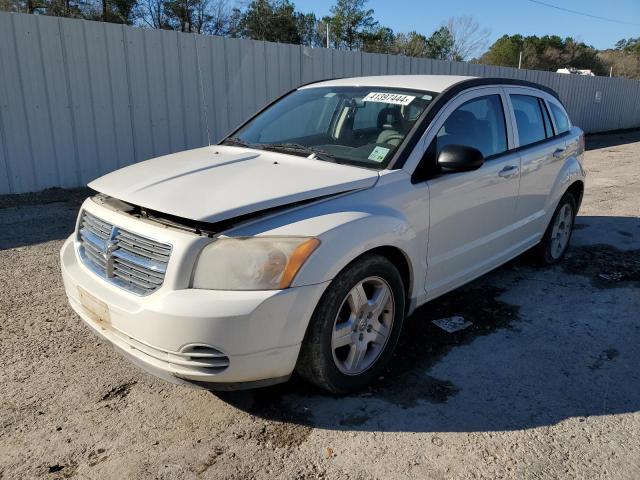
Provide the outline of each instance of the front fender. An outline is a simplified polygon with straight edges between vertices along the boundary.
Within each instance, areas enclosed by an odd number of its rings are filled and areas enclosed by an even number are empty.
[[[299,271],[292,284],[293,287],[322,283],[333,279],[342,269],[356,258],[366,252],[379,247],[394,247],[400,250],[407,259],[422,258],[417,250],[423,244],[417,241],[417,234],[406,217],[398,211],[385,206],[360,204],[356,208],[344,210],[326,209],[320,206],[280,217],[276,222],[263,224],[256,227],[241,228],[234,230],[233,235],[313,236],[321,240],[321,244]],[[411,271],[413,265],[408,261]]]
[[[364,253],[379,247],[394,247],[401,251],[407,259],[419,258],[419,252],[415,251],[419,243],[416,240],[417,234],[404,218],[388,214],[380,215],[364,212],[342,212],[335,225],[317,237],[322,243],[301,269],[294,281],[295,286],[321,282],[331,280],[352,261]],[[407,262],[412,270],[411,262]]]
[[[292,286],[304,286],[330,281],[351,262],[365,252],[381,247],[393,247],[403,254],[409,266],[411,298],[424,296],[424,279],[426,272],[426,258],[428,218],[428,192],[425,185],[411,185],[405,172],[398,170],[383,176],[377,187],[343,195],[237,227],[225,234],[232,236],[307,236],[319,238],[321,243],[302,267],[293,281]]]

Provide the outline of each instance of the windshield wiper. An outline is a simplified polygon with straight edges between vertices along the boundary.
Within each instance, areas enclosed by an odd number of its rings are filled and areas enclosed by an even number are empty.
[[[298,143],[286,143],[264,144],[252,144],[237,137],[229,137],[220,142],[223,144],[229,144],[248,148],[272,151],[295,153],[300,153],[306,156],[314,155],[315,157],[325,161],[338,162],[333,155],[321,149],[313,147],[308,147]]]
[[[281,143],[279,144],[261,144],[260,148],[266,150],[296,153],[301,153],[307,156],[315,155],[314,157],[325,161],[336,162],[335,156],[323,150],[318,148],[305,146],[297,143]]]
[[[228,144],[249,148],[259,148],[259,146],[258,145],[254,145],[243,140],[237,137],[229,137],[220,142],[223,144]]]

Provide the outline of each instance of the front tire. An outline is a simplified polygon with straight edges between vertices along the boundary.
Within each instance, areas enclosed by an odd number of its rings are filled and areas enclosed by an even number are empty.
[[[577,212],[575,197],[567,191],[561,199],[556,209],[549,225],[539,245],[537,246],[535,251],[538,263],[542,265],[551,265],[560,261],[566,252],[569,245],[573,229],[575,218]]]
[[[302,377],[320,387],[334,393],[345,393],[361,389],[379,376],[390,359],[400,334],[405,314],[405,291],[402,278],[396,267],[385,257],[375,254],[370,254],[351,263],[335,278],[324,293],[315,310],[302,345],[297,370]]]

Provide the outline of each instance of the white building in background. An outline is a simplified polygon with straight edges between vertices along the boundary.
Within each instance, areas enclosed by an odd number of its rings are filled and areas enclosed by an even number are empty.
[[[582,75],[591,76],[595,76],[595,75],[591,70],[587,69],[578,69],[570,67],[568,68],[563,68],[557,69],[556,73],[569,74]]]

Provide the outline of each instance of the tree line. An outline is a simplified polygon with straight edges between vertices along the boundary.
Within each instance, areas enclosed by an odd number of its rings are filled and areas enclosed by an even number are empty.
[[[149,28],[175,30],[179,31],[305,45],[312,47],[322,47],[328,45],[332,48],[452,60],[469,60],[486,47],[489,31],[480,27],[471,17],[451,19],[428,36],[415,31],[395,34],[391,29],[380,24],[374,17],[374,11],[367,6],[368,0],[335,0],[329,15],[319,18],[313,13],[299,12],[290,0],[252,0],[241,7],[226,0],[0,0],[0,10],[94,20]]]
[[[0,10],[78,18],[152,28],[305,45],[312,47],[330,46],[331,48],[459,61],[467,61],[495,65],[554,71],[560,68],[571,67],[591,70],[598,75],[607,75],[612,67],[616,76],[640,79],[640,38],[622,40],[611,50],[599,51],[583,42],[557,36],[539,36],[505,35],[488,47],[490,32],[469,16],[450,18],[429,35],[415,31],[398,33],[376,21],[373,9],[368,8],[368,0],[335,0],[329,15],[319,18],[313,13],[300,12],[290,0],[252,0],[242,6],[231,4],[229,0],[0,0]]]

